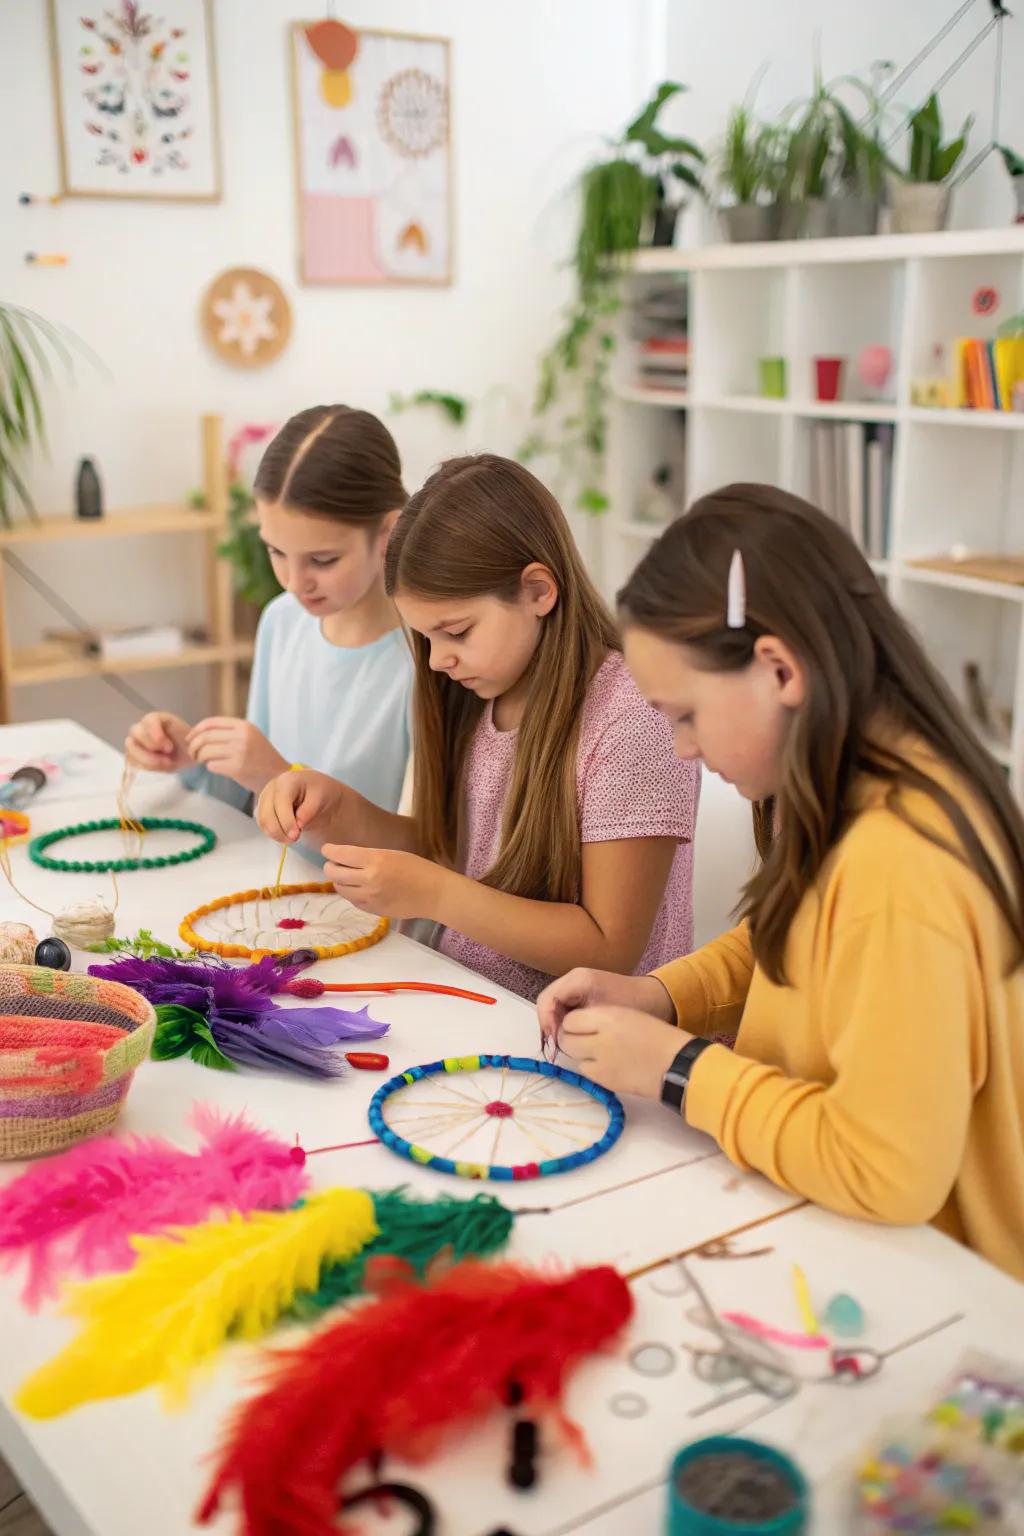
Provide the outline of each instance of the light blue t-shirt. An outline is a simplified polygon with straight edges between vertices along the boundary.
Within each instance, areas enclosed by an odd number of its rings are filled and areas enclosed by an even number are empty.
[[[366,646],[346,649],[324,639],[320,620],[306,611],[294,596],[283,592],[263,609],[257,631],[247,711],[247,717],[289,763],[298,762],[336,778],[381,807],[393,812],[398,809],[410,748],[410,710],[414,663],[405,636],[399,627]],[[234,781],[198,769],[186,774],[186,784],[247,810],[253,797]]]

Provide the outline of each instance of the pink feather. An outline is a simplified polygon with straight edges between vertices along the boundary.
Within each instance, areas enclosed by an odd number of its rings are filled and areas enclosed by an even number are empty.
[[[308,1187],[303,1153],[247,1122],[244,1116],[225,1117],[207,1106],[196,1105],[191,1119],[204,1144],[193,1154],[157,1138],[98,1137],[29,1169],[0,1191],[0,1263],[10,1270],[24,1259],[28,1271],[22,1298],[31,1310],[56,1291],[59,1280],[67,1273],[93,1274],[130,1268],[136,1257],[130,1237],[198,1223],[215,1213],[288,1208]]]

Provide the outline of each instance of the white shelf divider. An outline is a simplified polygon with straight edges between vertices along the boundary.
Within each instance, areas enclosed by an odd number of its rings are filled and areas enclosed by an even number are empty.
[[[957,336],[992,337],[1000,321],[1024,308],[1024,225],[986,230],[642,251],[633,260],[626,293],[650,278],[687,277],[691,373],[687,392],[641,386],[632,370],[628,303],[623,310],[609,427],[609,510],[599,572],[606,592],[616,591],[662,526],[637,519],[638,504],[660,462],[685,463],[685,486],[673,479],[680,504],[734,480],[766,480],[806,493],[809,421],[889,422],[895,427],[888,549],[871,565],[941,671],[961,693],[965,663],[977,664],[996,708],[1012,711],[1012,743],[986,742],[1024,798],[1024,588],[913,566],[912,559],[960,545],[989,553],[1024,553],[1024,413],[913,407],[912,378],[932,371],[940,351],[949,370]],[[813,399],[813,356],[842,354],[847,360],[845,387],[856,392],[855,357],[869,342],[889,345],[896,359],[890,399],[823,402]],[[757,394],[759,357],[776,355],[787,357],[788,397],[770,400]],[[981,285],[996,286],[1002,303],[995,316],[975,316],[971,300]]]

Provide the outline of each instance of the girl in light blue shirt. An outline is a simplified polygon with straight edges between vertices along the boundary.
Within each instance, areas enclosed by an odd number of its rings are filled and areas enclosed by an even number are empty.
[[[246,719],[212,716],[193,726],[168,712],[148,713],[131,728],[125,750],[133,766],[164,772],[185,772],[186,783],[247,809],[268,781],[297,762],[347,782],[384,810],[398,810],[410,752],[409,707],[413,671],[410,651],[383,582],[383,554],[392,528],[406,500],[397,448],[387,428],[371,414],[344,406],[319,406],[294,415],[266,448],[253,485],[260,532],[283,592],[264,609],[258,627]]]

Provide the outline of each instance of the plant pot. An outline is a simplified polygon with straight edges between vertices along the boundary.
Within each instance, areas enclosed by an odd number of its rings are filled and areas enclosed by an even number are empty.
[[[1024,174],[1011,178],[1011,183],[1015,199],[1015,223],[1019,224],[1024,223]]]
[[[674,245],[677,222],[683,206],[662,204],[656,209],[650,231],[649,244],[653,247],[670,247]]]
[[[947,183],[908,183],[890,173],[887,177],[888,198],[891,211],[891,233],[926,233],[945,229],[948,219],[951,189]]]
[[[781,240],[792,240],[801,237],[804,232],[807,213],[807,204],[802,201],[792,201],[782,200],[776,206],[777,219],[776,224],[777,238]]]
[[[853,237],[877,234],[880,209],[879,200],[868,195],[849,193],[827,199],[828,234],[837,237]]]
[[[812,197],[806,199],[804,203],[805,214],[801,234],[803,238],[824,238],[828,233],[828,208],[826,200],[820,197]]]
[[[767,241],[775,237],[775,209],[769,205],[742,203],[718,210],[728,241],[735,242]]]

